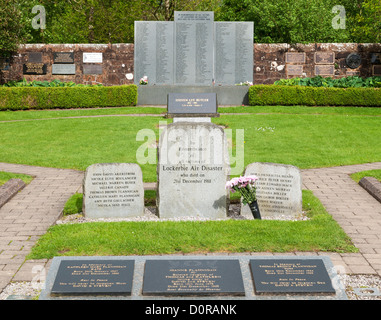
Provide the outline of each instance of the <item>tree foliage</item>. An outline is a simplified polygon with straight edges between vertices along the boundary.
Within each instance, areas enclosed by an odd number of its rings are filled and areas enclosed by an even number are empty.
[[[20,4],[15,0],[2,0],[0,14],[0,55],[4,56],[8,55],[15,50],[19,44],[27,40],[28,33],[26,31],[24,27],[25,23],[22,13],[20,9]]]
[[[19,43],[25,42],[34,43],[130,43],[134,41],[134,21],[145,20],[156,20],[169,21],[174,19],[174,11],[215,11],[215,20],[226,21],[254,21],[254,30],[255,42],[264,43],[295,43],[318,42],[381,42],[381,0],[221,0],[1,0],[0,21],[0,50],[9,52],[15,49]],[[35,15],[31,9],[36,5],[44,6],[46,13],[46,29],[33,29],[31,22]],[[337,14],[331,10],[338,5],[344,6],[346,23],[345,29],[335,29],[332,25],[332,20]]]
[[[332,8],[341,2],[336,0],[280,0],[276,1],[268,0],[224,0],[219,18],[222,20],[243,21],[254,21],[254,27],[255,41],[262,43],[295,43],[318,42],[346,42],[349,38],[349,32],[345,29],[334,29],[332,26],[332,20],[336,15],[332,12]]]
[[[353,32],[355,40],[359,42],[367,42],[374,43],[372,42],[381,43],[381,0],[364,0],[361,5],[360,11],[355,18]]]

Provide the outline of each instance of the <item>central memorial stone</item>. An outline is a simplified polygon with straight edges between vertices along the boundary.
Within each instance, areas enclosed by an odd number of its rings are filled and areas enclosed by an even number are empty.
[[[214,11],[175,11],[174,22],[168,21],[135,21],[134,76],[135,84],[139,84],[141,77],[148,76],[148,85],[163,85],[192,86],[203,87],[217,85],[233,85],[246,81],[253,82],[253,35],[254,27],[253,22],[214,22]]]
[[[163,131],[159,141],[157,174],[158,172],[158,181],[157,202],[158,214],[160,218],[192,217],[202,217],[212,219],[225,218],[227,214],[228,191],[224,188],[229,174],[229,157],[226,137],[222,128],[212,123],[202,123],[176,122],[167,126]]]
[[[181,85],[212,85],[213,79],[213,50],[209,49],[213,45],[214,35],[214,12],[189,12],[175,11],[175,38],[176,40],[174,50],[174,69],[175,83]]]

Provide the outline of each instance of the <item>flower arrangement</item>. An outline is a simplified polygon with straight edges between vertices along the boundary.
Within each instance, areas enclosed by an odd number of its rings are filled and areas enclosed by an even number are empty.
[[[148,77],[146,76],[144,76],[140,79],[139,84],[142,85],[147,85],[148,83]]]
[[[249,81],[244,81],[246,82],[241,82],[238,84],[235,85],[242,86],[252,86],[253,84],[253,83]]]
[[[257,202],[256,193],[256,188],[255,183],[258,179],[258,177],[254,175],[249,175],[247,176],[234,178],[226,183],[226,188],[229,189],[233,193],[239,191],[243,199],[243,204],[248,204],[255,219],[261,219],[261,218]]]

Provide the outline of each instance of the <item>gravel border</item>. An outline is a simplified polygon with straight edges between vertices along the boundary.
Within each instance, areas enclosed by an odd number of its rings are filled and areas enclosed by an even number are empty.
[[[145,207],[145,211],[143,216],[126,218],[103,218],[93,219],[85,217],[82,213],[65,216],[60,219],[56,221],[56,224],[81,223],[92,222],[108,222],[131,221],[155,221],[159,222],[164,221],[207,221],[211,220],[215,221],[220,220],[253,220],[253,216],[242,216],[240,213],[240,204],[230,204],[228,213],[227,218],[221,219],[212,219],[200,217],[182,217],[167,219],[160,219],[156,214],[156,207]],[[262,217],[263,220],[274,220],[291,221],[295,221],[310,220],[305,214],[304,211],[300,216],[294,217],[283,215],[279,215],[272,217]]]
[[[340,274],[339,276],[345,288],[349,300],[381,300],[381,277],[376,275],[362,275]],[[55,222],[58,224],[76,223],[97,222],[132,221],[164,221],[168,220],[175,221],[205,221],[210,219],[203,218],[185,217],[173,219],[159,219],[156,215],[156,207],[145,207],[145,213],[142,217],[105,219],[90,219],[85,217],[81,214],[76,214],[63,217]],[[37,300],[40,293],[44,285],[44,282],[30,282],[25,281],[21,282],[11,282],[0,294],[0,300],[21,300],[25,299],[32,300]],[[239,220],[253,219],[253,217],[240,216],[240,204],[231,204],[229,208],[228,218],[222,220],[234,219]],[[304,213],[300,216],[295,218],[287,216],[267,217],[263,217],[263,220],[273,220],[296,221],[307,220],[309,219]]]
[[[374,275],[346,275],[339,275],[341,282],[342,282],[349,300],[381,300],[381,277]],[[0,294],[0,300],[38,300],[38,297],[45,284],[44,282],[28,282],[24,281],[22,282],[11,282]]]

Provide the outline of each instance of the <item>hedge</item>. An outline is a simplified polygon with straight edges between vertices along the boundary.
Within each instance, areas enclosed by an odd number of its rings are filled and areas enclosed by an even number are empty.
[[[293,86],[267,85],[254,85],[249,88],[249,105],[295,105],[318,106],[356,106],[381,107],[381,89],[375,88],[345,88],[317,87]]]
[[[113,107],[116,106],[135,106],[137,103],[137,97],[138,93],[136,85],[123,85],[119,86],[73,87],[0,87],[0,110],[15,110],[38,109],[71,108]]]

